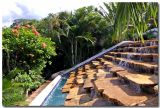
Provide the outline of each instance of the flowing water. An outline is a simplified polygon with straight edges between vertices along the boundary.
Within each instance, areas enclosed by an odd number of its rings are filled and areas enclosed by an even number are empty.
[[[151,42],[150,41],[150,46],[152,46],[157,45],[155,41]]]
[[[124,67],[128,66],[127,65],[127,61],[123,61],[121,60],[118,65]]]
[[[121,57],[122,58],[126,58],[128,60],[124,61],[122,60],[117,64],[120,66],[124,67],[128,67],[129,66],[127,61],[128,61],[129,59],[130,61],[133,56],[133,54],[128,53],[127,56],[122,54]]]

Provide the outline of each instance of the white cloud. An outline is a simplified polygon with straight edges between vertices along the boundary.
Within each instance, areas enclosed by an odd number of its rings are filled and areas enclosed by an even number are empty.
[[[107,0],[38,0],[40,1],[36,0],[3,0],[2,3],[2,18],[3,18],[2,22],[2,26],[6,25],[7,26],[11,24],[14,19],[27,17],[32,18],[37,18],[37,17],[41,18],[45,17],[50,13],[54,13],[66,10],[66,11],[70,11],[81,7],[86,6],[92,5],[97,6],[102,4]],[[27,13],[23,13],[26,11],[27,11]]]
[[[2,11],[3,9],[2,14],[3,16],[8,15],[9,15],[11,11],[13,11],[17,13],[17,14],[21,14],[21,10],[17,7],[14,1],[15,0],[11,1],[6,0],[2,2],[3,6],[2,4]]]

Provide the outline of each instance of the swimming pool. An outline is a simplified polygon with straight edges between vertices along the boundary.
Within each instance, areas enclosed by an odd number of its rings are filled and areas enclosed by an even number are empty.
[[[62,93],[61,90],[62,86],[63,87],[67,80],[67,78],[66,77],[62,77],[60,82],[56,85],[55,89],[53,89],[49,95],[42,104],[42,106],[64,106],[64,102],[67,95],[67,93]]]

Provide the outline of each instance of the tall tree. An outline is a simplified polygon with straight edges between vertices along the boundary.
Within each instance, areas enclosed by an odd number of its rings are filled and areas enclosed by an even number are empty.
[[[69,68],[70,67],[80,62],[93,55],[102,49],[104,41],[107,36],[106,27],[107,23],[103,16],[96,11],[96,8],[89,6],[90,7],[85,7],[78,9],[73,12],[70,13],[66,12],[62,12],[55,14],[49,14],[49,16],[42,20],[40,24],[37,27],[37,29],[47,36],[52,37],[52,40],[56,42],[57,48],[57,49],[62,51],[60,52],[65,56],[66,64]]]

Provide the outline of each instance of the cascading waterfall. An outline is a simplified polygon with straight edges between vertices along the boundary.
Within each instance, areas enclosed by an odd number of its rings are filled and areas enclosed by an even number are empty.
[[[156,42],[154,41],[152,42],[150,42],[150,46],[152,46],[156,45]]]
[[[140,56],[139,61],[142,61],[142,56]]]
[[[131,60],[131,59],[133,56],[134,55],[130,53],[128,54],[127,55],[127,59],[130,60]]]
[[[128,55],[127,53],[127,59],[130,60],[131,60],[131,57],[132,59],[134,54],[129,53]],[[124,65],[127,67],[129,67],[129,64],[127,63]]]
[[[149,49],[145,48],[144,51],[144,53],[150,53]]]
[[[141,53],[150,53],[150,50],[146,48],[142,47],[138,48],[137,48],[135,52],[143,54]]]
[[[118,65],[124,67],[129,67],[129,65],[127,61],[128,61],[129,59],[130,61],[133,56],[133,54],[129,54],[131,53],[127,54],[127,56],[122,54],[121,57],[121,58],[125,58],[126,56],[127,60],[126,61],[120,60],[120,63],[119,61]]]
[[[138,54],[139,53],[143,53],[142,47],[141,47],[137,49]]]
[[[123,65],[123,61],[121,59],[118,65],[122,66]]]
[[[130,82],[130,87],[136,91],[138,93],[142,92],[141,91],[141,90],[140,86],[135,84],[136,83]]]
[[[121,60],[118,65],[124,67],[126,67],[127,63],[127,61],[125,61]]]

